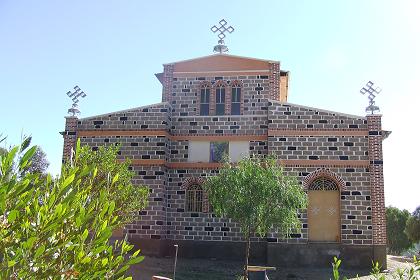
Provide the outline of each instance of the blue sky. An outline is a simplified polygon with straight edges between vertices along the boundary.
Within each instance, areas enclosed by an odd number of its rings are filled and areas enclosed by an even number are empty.
[[[360,88],[370,79],[383,89],[376,100],[383,115],[383,128],[394,131],[384,144],[386,204],[413,211],[420,202],[420,186],[416,177],[419,152],[417,147],[420,61],[420,1],[373,1],[367,0],[327,1],[87,1],[23,1],[0,0],[0,132],[8,136],[8,145],[19,143],[22,134],[32,134],[34,143],[42,147],[51,163],[50,171],[55,174],[59,173],[62,150],[62,137],[58,132],[64,129],[64,118],[71,103],[65,93],[77,84],[89,95],[80,102],[81,117],[105,113],[160,102],[161,98],[161,86],[154,74],[162,71],[162,64],[211,54],[217,39],[209,28],[224,17],[237,30],[225,39],[231,54],[281,61],[281,68],[291,72],[289,102],[357,115],[365,115],[364,109],[368,103],[367,98],[359,93]]]

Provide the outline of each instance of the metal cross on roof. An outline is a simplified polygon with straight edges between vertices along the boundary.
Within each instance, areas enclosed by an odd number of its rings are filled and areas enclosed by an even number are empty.
[[[375,111],[380,111],[379,107],[375,105],[375,103],[374,99],[376,96],[378,94],[383,90],[378,87],[374,88],[373,85],[375,84],[371,81],[370,81],[366,84],[367,85],[360,90],[360,91],[363,95],[367,93],[368,95],[369,102],[369,106],[367,107],[366,108],[366,112],[371,112],[372,115],[373,113],[374,115]]]
[[[68,109],[68,113],[73,115],[74,117],[76,114],[80,114],[80,112],[78,109],[79,96],[81,98],[87,97],[86,96],[86,94],[76,85],[73,92],[69,91],[68,90],[67,94],[72,100],[73,101],[72,108]]]
[[[219,32],[218,37],[219,38],[218,43],[219,44],[214,47],[214,52],[220,52],[218,53],[228,52],[228,50],[227,46],[224,45],[224,40],[222,40],[226,37],[225,32],[232,33],[234,30],[235,29],[231,26],[226,27],[227,23],[227,21],[223,19],[219,21],[220,26],[218,28],[215,24],[212,28],[211,26],[211,31],[214,33]]]

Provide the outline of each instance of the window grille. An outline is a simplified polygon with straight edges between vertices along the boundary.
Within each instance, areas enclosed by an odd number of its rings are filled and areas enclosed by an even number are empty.
[[[210,162],[222,162],[224,157],[227,156],[229,156],[229,142],[210,142]]]
[[[188,187],[186,193],[186,211],[189,212],[203,212],[203,191],[200,185],[195,184]]]
[[[206,116],[209,115],[210,101],[210,89],[208,85],[204,85],[201,87],[200,94],[200,115]]]
[[[308,189],[311,190],[315,190],[334,191],[338,191],[339,189],[336,183],[333,181],[324,177],[322,177],[314,180],[311,184]]]
[[[232,94],[231,103],[232,101],[231,108],[231,114],[234,115],[240,115],[241,94],[241,87],[238,85],[234,85],[232,88]]]
[[[223,85],[218,85],[216,88],[216,115],[225,115],[225,86]]]

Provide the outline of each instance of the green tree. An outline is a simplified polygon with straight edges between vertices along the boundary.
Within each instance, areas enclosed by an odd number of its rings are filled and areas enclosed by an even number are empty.
[[[104,187],[108,185],[114,174],[118,174],[118,180],[119,184],[115,184],[107,188],[106,199],[111,199],[115,201],[115,211],[120,218],[120,226],[124,224],[132,222],[137,216],[139,210],[148,206],[149,189],[144,186],[136,186],[132,184],[132,179],[134,172],[130,170],[130,161],[126,160],[122,162],[117,159],[118,146],[101,147],[96,151],[92,151],[89,146],[84,146],[79,149],[77,158],[65,166],[65,169],[71,169],[75,166],[79,166],[92,165],[96,166],[98,170],[97,175],[92,182],[85,180],[81,182],[82,185],[87,184],[92,184],[91,196],[95,197],[99,197]]]
[[[98,179],[99,171],[97,165],[78,161],[81,149],[78,143],[73,162],[63,168],[60,177],[53,180],[50,175],[44,176],[39,173],[22,172],[30,163],[37,147],[28,148],[29,141],[25,140],[21,146],[17,146],[0,156],[0,279],[131,279],[125,276],[130,265],[140,262],[143,258],[138,251],[130,254],[132,246],[124,241],[117,241],[113,244],[108,243],[112,232],[121,222],[121,218],[116,212],[116,202],[108,195],[109,189],[119,189],[121,182],[118,173],[109,173],[107,178]],[[92,184],[99,184],[103,189],[94,191],[96,187]]]
[[[266,236],[270,229],[277,229],[279,232],[284,233],[291,229],[295,229],[300,226],[300,222],[298,218],[298,210],[307,207],[307,196],[297,181],[295,177],[286,176],[282,168],[278,166],[276,160],[272,157],[267,158],[250,158],[244,159],[235,164],[225,163],[223,168],[220,169],[218,175],[210,177],[204,185],[214,212],[218,216],[230,218],[239,223],[246,242],[245,263],[248,267],[250,248],[250,238],[257,234],[262,237]]]
[[[399,254],[403,251],[411,247],[413,245],[408,238],[404,231],[407,221],[411,214],[406,210],[401,210],[395,207],[390,206],[386,208],[387,230],[387,246],[390,252],[394,254]]]
[[[36,146],[35,152],[31,160],[31,164],[24,168],[24,172],[35,173],[35,172],[43,174],[45,174],[49,165],[49,163],[46,157],[45,153],[40,146]]]
[[[408,219],[406,224],[405,231],[405,232],[410,240],[414,243],[420,242],[420,207],[419,205],[416,209]]]

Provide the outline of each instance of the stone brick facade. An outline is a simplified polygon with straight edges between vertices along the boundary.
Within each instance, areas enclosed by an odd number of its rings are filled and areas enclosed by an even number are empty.
[[[164,72],[156,75],[162,83],[162,103],[82,119],[66,118],[63,159],[68,159],[76,138],[80,138],[82,144],[91,146],[94,151],[99,146],[120,144],[119,159],[131,159],[135,185],[146,185],[152,190],[149,208],[139,211],[137,221],[123,229],[129,239],[150,253],[167,254],[171,244],[178,243],[189,249],[181,252],[184,256],[197,256],[212,257],[213,248],[235,248],[243,246],[243,239],[238,224],[231,220],[216,217],[212,212],[204,193],[202,212],[186,212],[186,192],[190,184],[198,184],[219,171],[220,163],[204,162],[192,162],[189,158],[189,146],[191,141],[249,141],[249,155],[275,155],[288,174],[297,176],[305,189],[313,179],[323,176],[337,183],[340,193],[341,236],[339,242],[325,245],[313,244],[308,238],[307,209],[302,209],[300,215],[302,229],[298,232],[290,232],[285,239],[272,231],[266,238],[254,238],[260,249],[256,249],[264,260],[271,265],[287,262],[277,251],[288,250],[296,255],[299,250],[313,254],[312,262],[302,264],[316,264],[320,259],[330,261],[332,253],[347,256],[350,264],[363,265],[357,257],[363,255],[370,265],[369,257],[385,264],[382,251],[386,243],[382,146],[383,136],[379,115],[360,117],[287,103],[288,73],[280,70],[280,63],[223,55],[216,55],[183,62],[164,64]],[[222,83],[226,90],[225,115],[215,115],[215,88]],[[230,99],[232,85],[241,85],[241,115],[231,115]],[[205,84],[211,88],[209,116],[200,115],[200,88]]]

